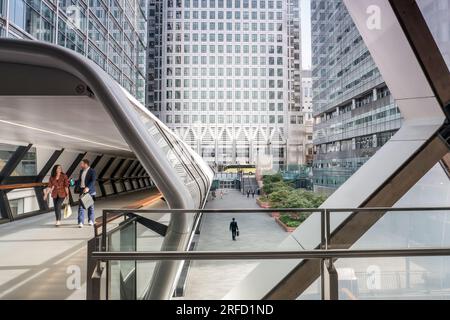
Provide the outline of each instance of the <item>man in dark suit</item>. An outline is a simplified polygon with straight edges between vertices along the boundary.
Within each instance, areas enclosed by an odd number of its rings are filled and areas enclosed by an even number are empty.
[[[75,191],[79,194],[89,193],[94,200],[96,193],[95,185],[96,181],[96,173],[94,169],[90,167],[90,163],[88,159],[83,159],[80,164],[81,170],[79,176],[79,178],[76,182],[75,187]],[[84,222],[85,208],[79,203],[78,218],[78,226],[82,229]],[[94,209],[94,205],[87,208],[88,214],[88,221],[89,225],[93,225],[95,217]]]
[[[232,233],[232,240],[234,241],[236,240],[236,236],[239,230],[238,225],[235,219],[236,218],[232,218],[232,221],[230,222],[230,226],[229,228]]]

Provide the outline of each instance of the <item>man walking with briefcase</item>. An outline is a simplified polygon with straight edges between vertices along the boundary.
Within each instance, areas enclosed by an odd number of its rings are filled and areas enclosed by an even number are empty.
[[[87,210],[88,214],[88,222],[91,227],[94,223],[95,216],[94,209],[94,203],[96,192],[95,187],[96,177],[96,173],[94,169],[90,167],[90,163],[88,159],[83,159],[80,164],[81,170],[79,175],[79,179],[75,182],[75,192],[79,194],[80,196],[78,215],[78,224],[79,228],[83,228],[85,211]]]
[[[229,228],[232,233],[232,240],[235,241],[236,241],[236,236],[239,236],[239,230],[237,222],[235,218],[232,218],[232,220],[230,224]]]

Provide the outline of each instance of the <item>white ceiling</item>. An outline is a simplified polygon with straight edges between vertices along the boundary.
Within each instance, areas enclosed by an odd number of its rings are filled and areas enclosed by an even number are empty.
[[[85,96],[0,96],[0,141],[9,143],[24,144],[31,143],[36,146],[49,147],[53,149],[63,148],[82,152],[87,151],[91,152],[127,156],[132,156],[130,149],[122,137],[104,108],[95,100]]]

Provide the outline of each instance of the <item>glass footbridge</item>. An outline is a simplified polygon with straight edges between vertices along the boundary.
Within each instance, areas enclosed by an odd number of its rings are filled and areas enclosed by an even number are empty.
[[[95,64],[71,51],[44,43],[19,40],[0,40],[0,136],[3,141],[97,152],[137,159],[167,201],[168,210],[104,210],[101,220],[95,227],[96,233],[88,245],[87,299],[170,299],[181,286],[189,260],[262,260],[244,278],[225,295],[225,299],[297,299],[317,283],[323,299],[335,299],[340,297],[339,286],[346,280],[346,296],[351,298],[359,295],[351,287],[358,277],[345,263],[338,272],[335,263],[345,259],[366,259],[361,268],[377,273],[376,266],[366,264],[373,258],[409,258],[401,261],[405,276],[397,279],[398,285],[420,283],[425,294],[431,286],[440,289],[439,296],[447,297],[449,256],[448,233],[449,186],[448,182],[450,127],[450,75],[447,66],[416,1],[372,0],[343,0],[404,118],[402,128],[363,166],[318,209],[287,209],[288,213],[309,213],[308,218],[273,251],[222,251],[189,252],[203,213],[213,214],[236,213],[252,214],[252,210],[229,209],[220,211],[203,210],[213,178],[213,172],[202,159]],[[159,239],[146,242],[143,251],[138,251],[137,234],[150,231],[159,235]],[[369,275],[364,281],[376,288],[384,283]],[[159,222],[155,216],[165,214],[171,216],[167,224]],[[406,214],[412,217],[409,224],[397,217]],[[441,201],[427,201],[439,194],[443,195]],[[391,285],[396,277],[390,274],[386,284]],[[383,232],[367,240],[377,228]],[[438,259],[432,262],[423,260],[430,256]],[[440,276],[426,272],[427,266]],[[377,16],[381,17],[381,23],[373,23]],[[430,234],[439,234],[438,239]],[[370,246],[361,249],[362,244]]]
[[[70,50],[57,46],[36,41],[0,39],[0,110],[0,135],[2,140],[20,145],[29,145],[99,153],[138,160],[163,196],[169,208],[188,209],[201,209],[206,201],[213,176],[213,172],[206,163],[170,130],[113,80],[93,62]],[[172,215],[164,234],[164,239],[160,245],[160,250],[186,250],[198,215],[187,213]],[[182,261],[159,262],[154,271],[156,280],[148,290],[148,298],[168,298],[173,291],[182,268]]]

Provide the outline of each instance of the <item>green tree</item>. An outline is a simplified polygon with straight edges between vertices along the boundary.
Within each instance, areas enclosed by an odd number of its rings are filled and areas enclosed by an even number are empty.
[[[286,186],[282,186],[271,193],[268,197],[272,207],[285,208],[317,208],[325,201],[326,197],[320,194],[318,194],[302,189],[294,189],[288,185]]]

